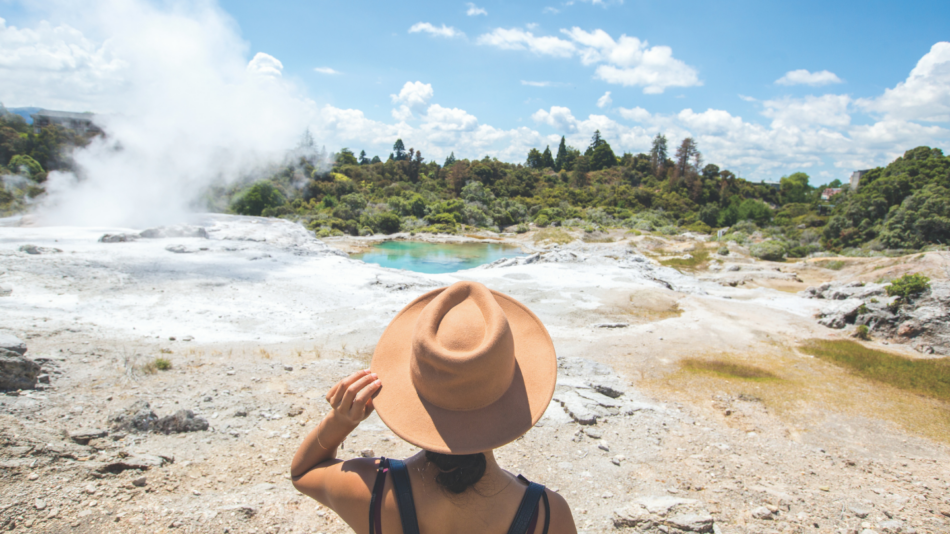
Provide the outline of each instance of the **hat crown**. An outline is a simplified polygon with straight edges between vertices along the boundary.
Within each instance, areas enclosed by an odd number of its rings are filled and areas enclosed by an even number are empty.
[[[513,339],[507,317],[488,288],[476,282],[459,282],[449,287],[426,305],[418,317],[413,335],[410,368],[413,383],[420,396],[432,404],[444,409],[460,411],[475,410],[492,404],[508,390],[514,376],[516,364]]]

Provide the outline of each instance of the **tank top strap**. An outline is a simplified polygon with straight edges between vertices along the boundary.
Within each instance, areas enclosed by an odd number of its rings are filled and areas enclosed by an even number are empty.
[[[389,459],[389,467],[393,477],[394,490],[403,530],[403,534],[420,534],[412,492],[408,469],[402,460]]]
[[[385,457],[381,457],[378,465],[376,478],[371,496],[369,518],[369,534],[382,534],[381,515],[383,500],[383,492],[385,483],[386,475],[389,470],[388,461]]]
[[[508,534],[533,534],[533,527],[535,527],[537,522],[540,501],[543,499],[545,503],[545,521],[543,530],[543,534],[547,534],[550,521],[550,509],[544,486],[543,485],[531,482],[521,475],[517,477],[523,481],[528,483],[528,487],[525,492],[514,519],[508,531]]]

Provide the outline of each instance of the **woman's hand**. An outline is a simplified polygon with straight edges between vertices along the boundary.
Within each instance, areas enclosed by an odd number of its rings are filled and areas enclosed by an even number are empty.
[[[376,374],[367,369],[356,372],[342,380],[332,387],[326,396],[326,400],[332,406],[332,411],[328,416],[333,418],[337,422],[354,428],[371,414],[374,408],[372,402],[373,396],[381,389],[381,384]]]

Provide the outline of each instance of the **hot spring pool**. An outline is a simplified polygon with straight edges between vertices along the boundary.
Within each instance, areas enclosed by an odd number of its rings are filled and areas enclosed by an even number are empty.
[[[504,258],[518,257],[524,255],[519,248],[508,245],[481,243],[444,244],[413,241],[386,241],[363,253],[351,254],[351,258],[389,268],[402,269],[430,274],[449,273],[472,268]]]

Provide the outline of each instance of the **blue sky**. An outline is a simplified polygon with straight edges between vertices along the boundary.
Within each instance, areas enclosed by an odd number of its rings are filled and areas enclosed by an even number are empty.
[[[58,61],[42,75],[43,90],[27,90],[27,76],[38,77],[24,62],[0,60],[0,101],[9,106],[37,106],[115,112],[116,96],[140,81],[122,70],[145,59],[117,48],[115,12],[124,13],[161,47],[163,31],[172,42],[183,21],[192,20],[221,27],[200,42],[208,56],[250,63],[248,71],[277,78],[289,89],[273,98],[291,95],[318,141],[332,150],[344,146],[385,157],[397,136],[439,162],[451,151],[462,157],[494,156],[507,161],[522,161],[529,147],[556,143],[561,134],[581,149],[597,127],[618,153],[647,151],[652,135],[665,132],[673,145],[689,134],[697,139],[706,160],[755,179],[771,179],[803,169],[816,184],[847,176],[854,169],[883,164],[920,143],[950,149],[950,32],[950,2],[728,2],[430,2],[260,2],[230,0],[186,4],[107,0],[84,3],[14,2],[0,0],[0,57],[21,57],[17,49],[32,37],[58,55],[71,40],[80,39],[87,52],[84,61]],[[167,15],[177,22],[152,27],[150,21]]]

